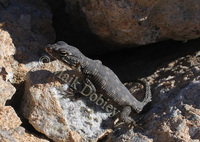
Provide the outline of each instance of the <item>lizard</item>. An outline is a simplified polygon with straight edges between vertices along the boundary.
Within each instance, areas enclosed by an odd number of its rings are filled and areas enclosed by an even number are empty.
[[[45,47],[46,52],[48,53],[55,58],[61,61],[65,64],[69,66],[73,69],[75,69],[79,70],[82,74],[85,82],[93,88],[93,91],[95,91],[98,93],[103,94],[103,98],[107,98],[117,106],[121,112],[119,118],[122,124],[123,123],[130,125],[134,125],[135,123],[134,119],[129,116],[130,115],[132,111],[137,111],[135,112],[140,113],[145,105],[151,101],[152,94],[151,93],[150,86],[146,81],[142,80],[137,80],[144,85],[145,91],[145,96],[142,102],[138,101],[129,91],[119,79],[115,73],[109,68],[108,67],[103,65],[101,61],[97,60],[93,60],[87,57],[80,52],[80,50],[73,46],[69,45],[66,43],[62,41],[58,41],[58,42],[54,44],[50,44]]]

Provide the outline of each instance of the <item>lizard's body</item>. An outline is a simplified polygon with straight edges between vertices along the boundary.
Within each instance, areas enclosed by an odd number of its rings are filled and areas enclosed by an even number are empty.
[[[99,61],[90,59],[84,56],[78,49],[63,42],[58,42],[58,43],[51,45],[46,46],[46,51],[54,57],[60,60],[70,66],[73,67],[79,68],[83,75],[86,83],[92,87],[94,91],[103,95],[104,98],[108,99],[117,106],[120,107],[119,110],[121,110],[121,114],[120,118],[126,123],[131,124],[129,123],[134,123],[134,120],[128,116],[131,112],[133,110],[134,110],[139,113],[147,103],[151,101],[151,94],[150,87],[147,82],[141,81],[139,82],[143,83],[146,89],[145,97],[143,101],[141,102],[136,99],[122,83],[112,70],[105,66]]]

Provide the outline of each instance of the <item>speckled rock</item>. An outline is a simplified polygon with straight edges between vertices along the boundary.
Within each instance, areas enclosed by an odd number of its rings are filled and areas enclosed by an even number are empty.
[[[58,61],[54,61],[50,63],[42,65],[28,73],[26,80],[26,88],[25,95],[22,102],[22,107],[21,107],[24,117],[28,119],[35,129],[45,134],[46,136],[55,141],[67,141],[71,140],[76,141],[83,140],[81,141],[86,141],[90,140],[95,141],[106,129],[100,127],[106,127],[110,121],[106,121],[106,122],[102,124],[102,120],[108,119],[108,115],[104,112],[99,111],[96,105],[88,102],[85,98],[73,101],[69,98],[66,98],[68,94],[64,91],[69,87],[65,82],[61,83],[62,81],[57,78],[52,72],[56,72],[68,70],[70,72],[69,68]],[[88,105],[94,107],[94,110],[87,106]],[[72,72],[72,76],[77,74]]]
[[[70,87],[64,80],[58,79],[62,76],[71,81],[75,78],[81,76],[76,71],[72,70],[62,63],[57,60],[47,64],[43,64],[35,68],[27,74],[26,90],[21,109],[24,115],[34,127],[38,131],[42,132],[48,137],[56,141],[72,140],[92,141],[103,140],[108,142],[111,141],[123,141],[127,142],[136,141],[147,142],[158,141],[162,141],[166,142],[171,141],[183,142],[184,141],[199,142],[200,140],[199,134],[200,130],[200,115],[199,106],[200,100],[199,96],[200,80],[200,71],[198,63],[199,59],[198,58],[199,52],[196,55],[183,57],[173,61],[165,67],[159,69],[152,75],[147,78],[147,79],[151,85],[153,97],[151,107],[149,106],[149,110],[144,114],[142,118],[137,121],[139,123],[132,129],[127,129],[127,127],[117,128],[113,128],[112,125],[114,119],[108,118],[108,114],[100,109],[85,96],[80,97],[74,100],[70,97],[70,93],[65,91]],[[65,76],[59,71],[64,71],[69,75]],[[133,93],[136,89],[130,87],[130,91]],[[76,87],[83,87],[81,84]]]
[[[199,103],[200,99],[200,75],[199,77],[200,71],[199,66],[195,66],[197,65],[199,60],[197,56],[186,56],[188,57],[183,57],[176,60],[168,64],[168,66],[160,69],[149,78],[155,82],[157,82],[152,89],[154,96],[153,95],[152,109],[148,112],[144,118],[145,124],[143,127],[145,130],[143,134],[147,136],[152,137],[156,141],[165,141],[163,142],[172,141],[181,142],[185,141],[198,142],[200,141],[199,131],[200,125],[200,107]],[[162,76],[162,79],[159,77]]]
[[[39,57],[41,56],[39,52],[43,49],[46,44],[53,41],[55,36],[53,29],[51,25],[51,20],[52,16],[50,12],[50,8],[45,3],[41,1],[37,2],[36,1],[16,0],[0,0],[0,141],[5,142],[12,142],[31,141],[46,142],[49,140],[42,139],[35,136],[27,132],[26,128],[20,126],[22,122],[15,111],[17,111],[19,107],[20,103],[20,99],[23,94],[23,83],[25,80],[26,73],[32,68],[38,64]],[[14,88],[12,84],[16,84]],[[36,63],[32,61],[37,61]],[[7,105],[12,105],[12,107]]]
[[[7,48],[9,46],[14,45],[16,51],[15,54],[15,60],[19,62],[20,63],[26,64],[30,63],[34,61],[38,61],[42,53],[44,48],[48,43],[53,42],[55,38],[55,34],[53,29],[52,26],[52,15],[50,11],[50,9],[47,4],[41,1],[39,2],[31,0],[32,1],[18,0],[10,0],[9,5],[7,8],[2,8],[0,12],[0,18],[1,20],[0,25],[0,29],[4,31],[7,31],[9,36],[11,37],[11,42],[8,46],[8,43],[3,46]],[[29,70],[34,66],[32,66],[28,68],[28,64],[26,67],[28,71]]]
[[[9,83],[11,82],[7,82],[3,80],[1,76],[0,77],[0,89],[1,87],[0,92],[0,108],[4,106],[5,106],[6,101],[10,99],[11,99],[11,98],[15,92],[16,91],[15,87],[14,87]]]
[[[9,6],[0,10],[0,65],[5,71],[6,75],[4,75],[8,81],[9,80],[12,83],[18,84],[24,81],[27,72],[36,65],[38,64],[38,61],[41,55],[44,50],[43,49],[48,43],[54,41],[55,37],[54,31],[51,25],[52,21],[52,16],[50,12],[50,9],[46,3],[40,1],[40,2],[20,0],[9,0]]]
[[[18,66],[18,63],[15,59],[14,61],[13,55],[15,54],[16,50],[9,33],[0,28],[0,74],[4,80],[8,81],[13,82],[13,80],[14,72],[13,74],[14,66]]]
[[[12,40],[8,32],[5,31],[0,29],[0,108],[4,106],[7,100],[11,99],[11,98],[15,92],[16,91],[15,86],[14,88],[10,82],[14,81],[13,80],[13,66],[19,64],[14,60],[13,56],[15,53],[15,48],[12,42]]]
[[[40,138],[39,138],[26,132],[24,128],[19,125],[21,125],[21,121],[19,117],[16,114],[13,108],[9,106],[6,106],[0,109],[0,141],[3,142],[20,142],[24,141],[35,142],[35,141],[40,142],[50,142],[44,139]]]
[[[86,142],[89,141],[97,141],[103,139],[108,141],[112,140],[110,141],[134,140],[146,141],[151,142],[152,140],[145,136],[141,134],[137,134],[133,132],[126,134],[127,129],[123,129],[118,132],[114,132],[113,135],[111,129],[113,126],[113,121],[115,120],[109,117],[110,114],[103,110],[88,98],[84,96],[79,96],[78,99],[70,98],[70,94],[66,92],[69,87],[68,83],[58,78],[64,77],[67,73],[67,76],[65,76],[65,80],[70,80],[73,82],[76,77],[80,77],[80,74],[76,71],[72,70],[68,67],[62,63],[57,60],[50,63],[39,66],[30,71],[27,75],[26,82],[26,88],[24,97],[21,105],[21,109],[24,117],[28,119],[30,124],[38,131],[44,134],[51,139],[55,141],[79,141],[81,140]],[[81,82],[83,83],[81,78],[79,78],[80,86],[78,85],[75,87],[82,87]],[[119,133],[121,134],[119,138]]]
[[[135,133],[132,131],[131,130],[127,132],[123,130],[119,130],[117,131],[116,131],[112,134],[114,134],[111,140],[111,142],[153,142],[153,139],[148,138],[148,137],[143,135],[140,133]]]
[[[192,140],[200,141],[199,131],[200,125],[200,116],[199,103],[200,97],[199,93],[200,85],[199,79],[198,81],[194,81],[190,83],[190,84],[180,91],[176,98],[170,100],[169,102],[169,97],[165,98],[166,103],[164,105],[164,109],[159,105],[154,107],[154,109],[149,113],[156,114],[159,112],[159,108],[164,111],[163,112],[163,113],[159,115],[151,115],[151,117],[147,118],[147,115],[145,119],[149,119],[148,122],[151,121],[149,125],[149,130],[145,133],[149,134],[154,135],[154,140],[157,141],[175,141],[179,142],[186,141],[194,141]]]
[[[105,0],[101,1],[89,0],[65,0],[66,4],[66,13],[71,16],[70,21],[72,25],[79,29],[81,26],[83,30],[89,29],[93,33],[99,37],[111,43],[115,43],[124,46],[143,45],[160,41],[161,40],[171,39],[185,41],[196,38],[200,37],[200,19],[199,14],[200,8],[200,4],[199,0],[186,0],[182,1],[178,0],[153,0],[149,1],[143,0],[113,0],[109,1]]]

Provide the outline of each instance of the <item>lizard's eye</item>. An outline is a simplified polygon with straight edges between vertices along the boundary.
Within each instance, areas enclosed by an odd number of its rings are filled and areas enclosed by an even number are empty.
[[[60,54],[63,54],[67,56],[71,55],[71,53],[63,49],[61,49],[60,52]]]
[[[64,54],[68,54],[68,52],[66,50],[62,49],[61,48],[60,53]]]

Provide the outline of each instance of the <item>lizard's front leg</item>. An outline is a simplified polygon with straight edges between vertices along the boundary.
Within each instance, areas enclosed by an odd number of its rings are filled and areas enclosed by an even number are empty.
[[[81,93],[85,92],[83,91],[86,86],[87,84],[87,88],[88,87],[90,91],[88,92],[93,93],[97,92],[96,91],[96,89],[92,82],[89,80],[90,79],[84,76],[83,80],[82,84],[83,82],[83,86],[85,86],[84,88],[75,89],[72,87],[71,89],[74,91],[72,93],[76,95],[70,95],[77,98],[81,97],[79,96],[80,94]],[[66,93],[70,93],[68,92],[66,91]]]

